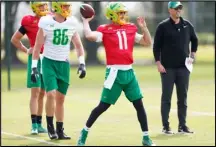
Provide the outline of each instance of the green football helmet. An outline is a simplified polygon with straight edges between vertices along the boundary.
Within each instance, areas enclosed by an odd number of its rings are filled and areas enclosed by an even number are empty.
[[[48,2],[44,2],[40,1],[42,2],[39,2],[35,1],[37,2],[30,1],[30,6],[32,10],[36,15],[40,16],[44,16],[48,14],[49,12],[48,6]],[[39,7],[41,6],[44,5],[44,9],[42,12]]]
[[[116,23],[121,24],[119,25],[124,25],[126,23],[126,19],[127,15],[125,17],[125,20],[121,20],[118,15],[119,12],[126,12],[126,15],[128,11],[128,10],[124,4],[120,2],[110,2],[107,6],[105,12],[106,10],[105,14],[107,19],[109,19]]]
[[[71,15],[71,6],[70,2],[52,2],[52,9],[55,13],[59,13],[61,15],[66,18],[67,17]],[[65,10],[61,7],[64,5],[68,5],[69,7],[69,9]]]

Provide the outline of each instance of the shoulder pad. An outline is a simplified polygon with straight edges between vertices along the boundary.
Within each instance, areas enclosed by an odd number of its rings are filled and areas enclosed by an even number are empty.
[[[98,26],[97,31],[102,32],[107,26],[107,24],[103,24],[103,25]]]
[[[128,27],[132,27],[137,29],[137,26],[133,23],[128,23],[127,25]]]
[[[39,21],[38,26],[38,27],[43,28],[46,26],[46,25],[50,20],[52,16],[50,15],[46,15],[48,16],[42,16]]]
[[[29,25],[31,21],[33,16],[31,15],[27,15],[23,17],[21,21],[21,25],[24,26]]]

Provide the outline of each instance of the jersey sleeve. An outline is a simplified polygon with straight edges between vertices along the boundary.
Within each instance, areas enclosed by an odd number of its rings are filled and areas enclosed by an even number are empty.
[[[130,29],[134,30],[135,33],[136,31],[135,38],[135,42],[138,43],[139,43],[143,36],[144,35],[142,35],[138,33],[137,34],[138,29],[137,26],[133,23],[130,24]]]
[[[31,21],[31,17],[28,15],[27,15],[23,17],[21,21],[21,25],[19,29],[17,30],[24,35],[26,34],[27,30],[26,31],[26,26],[29,26]]]
[[[104,29],[104,25],[102,25],[98,26],[99,27],[95,30],[102,33]]]
[[[44,17],[41,17],[38,23],[38,27],[44,29],[46,25],[46,16],[42,16]]]
[[[96,33],[97,37],[96,42],[102,42],[103,36],[103,34],[104,26],[101,25],[97,28]]]
[[[136,33],[135,36],[135,42],[138,43],[139,43],[143,36],[144,35],[142,35],[138,33]]]
[[[43,31],[43,36],[46,36],[47,35],[47,31],[45,31],[45,26],[46,28],[47,24],[46,16],[42,16],[44,17],[41,17],[38,23],[39,30],[41,28]]]
[[[80,32],[77,30],[77,29],[79,25],[78,19],[74,16],[69,17],[71,18],[67,18],[70,19],[70,23],[68,24],[69,26],[67,27],[72,27],[73,29],[72,28],[70,33],[72,34],[72,38],[75,34],[76,33]]]
[[[28,16],[24,16],[21,21],[21,26],[25,26],[29,25],[30,21],[30,17]]]

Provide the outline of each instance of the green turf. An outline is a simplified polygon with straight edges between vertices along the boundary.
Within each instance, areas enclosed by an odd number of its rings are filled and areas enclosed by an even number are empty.
[[[161,135],[161,125],[160,106],[161,88],[160,77],[155,65],[147,66],[134,66],[135,71],[144,95],[144,103],[147,113],[149,124],[150,133],[154,142],[158,145],[166,146],[173,145],[178,146],[185,145],[215,145],[215,89],[214,66],[214,46],[200,46],[197,55],[197,61],[194,66],[194,70],[190,78],[190,83],[188,95],[188,117],[187,121],[189,126],[196,132],[194,135],[187,136],[183,135],[175,135],[171,137]],[[2,98],[1,100],[2,104],[2,131],[36,139],[41,139],[50,142],[66,145],[76,145],[80,130],[82,129],[92,109],[98,104],[104,80],[104,75],[105,67],[91,67],[87,66],[87,77],[81,81],[76,74],[77,68],[71,67],[71,74],[70,87],[67,94],[65,104],[65,130],[68,135],[72,136],[72,140],[66,141],[49,141],[47,134],[42,134],[38,136],[29,135],[30,131],[30,123],[29,104],[30,90],[26,88],[26,69],[12,69],[11,73],[12,91],[7,92],[7,71],[2,69],[2,84],[1,82]],[[112,145],[141,145],[142,134],[137,120],[135,111],[130,103],[124,97],[123,93],[115,106],[113,106],[98,119],[92,128],[86,145]],[[42,143],[38,141],[25,139],[3,134],[2,135],[2,145],[15,145],[36,146],[49,145],[46,143]],[[171,127],[176,131],[178,123],[176,108],[176,90],[174,88],[172,100],[172,110],[170,114]],[[153,60],[152,49],[139,48],[134,53],[135,59],[142,60],[142,59]],[[19,54],[20,59],[26,62],[27,56],[23,54]],[[71,53],[72,61],[76,61],[76,53]],[[98,54],[101,59],[105,57],[103,51]],[[44,126],[46,126],[45,119],[43,119]]]
[[[197,57],[197,62],[213,62],[214,60],[214,46],[212,45],[200,45],[198,46]],[[136,46],[134,49],[134,56],[135,61],[139,61],[148,60],[153,60],[153,55],[152,48],[146,47]],[[27,63],[27,55],[25,53],[18,51],[17,53],[18,57],[23,63]],[[70,58],[72,63],[78,63],[77,56],[77,55],[74,49],[70,54]],[[102,50],[98,50],[98,56],[101,61],[105,61],[105,52],[102,48]],[[3,59],[4,55],[4,51],[2,49],[1,59]]]
[[[144,104],[147,112],[151,137],[157,145],[179,145],[215,145],[215,117],[214,113],[215,109],[215,99],[214,64],[211,64],[196,64],[190,80],[190,88],[188,94],[188,117],[187,121],[189,126],[196,132],[194,135],[187,136],[183,135],[175,135],[171,137],[161,135],[161,127],[160,104],[161,88],[160,77],[155,66],[135,66],[134,68],[141,87],[144,94]],[[65,106],[65,132],[72,137],[72,140],[66,141],[50,141],[52,142],[67,145],[75,145],[79,136],[80,131],[84,125],[92,109],[98,104],[104,78],[104,67],[87,67],[87,77],[81,81],[76,74],[76,68],[71,69],[71,83],[70,88],[66,97]],[[86,145],[113,145],[141,145],[142,134],[137,120],[135,111],[130,103],[125,99],[123,93],[115,106],[113,106],[99,118],[91,129]],[[25,88],[26,74],[25,68],[17,70],[13,69],[11,74],[12,78],[12,92],[7,92],[7,76],[6,71],[2,71],[2,130],[5,132],[12,133],[28,137],[49,141],[47,134],[42,134],[38,136],[29,135],[30,131],[30,123],[29,104],[30,90]],[[48,145],[48,144],[35,141],[2,134],[2,145],[20,145],[37,146]],[[170,114],[171,127],[176,131],[178,123],[176,108],[176,100],[177,102],[176,94],[174,89],[172,100],[172,110]],[[44,118],[43,120],[44,127],[46,124]]]
[[[85,79],[81,80],[78,77],[76,73],[77,72],[77,68],[75,67],[71,67],[71,77],[70,79],[71,83],[70,83],[72,87],[80,87],[80,88],[84,85],[88,88],[97,86],[101,86],[104,79],[104,75],[105,67],[88,67],[87,65],[87,75]],[[156,65],[152,65],[154,66],[134,66],[134,67],[136,74],[141,81],[145,81],[145,83],[152,84],[158,83],[159,80],[160,82],[160,77],[157,71],[157,69]],[[214,75],[214,67],[213,63],[211,64],[206,64],[202,65],[198,64],[195,64],[194,67],[193,73],[191,77],[192,80],[201,80],[205,79],[212,80],[212,79]],[[11,72],[11,85],[12,89],[16,89],[25,88],[26,86],[26,76],[27,74],[25,69],[12,69]],[[7,89],[7,81],[8,75],[6,70],[2,70],[2,91],[8,90]]]

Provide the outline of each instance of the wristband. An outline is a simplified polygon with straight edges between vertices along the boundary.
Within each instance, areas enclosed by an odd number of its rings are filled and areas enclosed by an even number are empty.
[[[38,63],[38,60],[32,60],[32,66],[30,67],[35,68],[36,68]]]
[[[79,56],[78,59],[80,64],[85,64],[85,61],[84,56]]]

